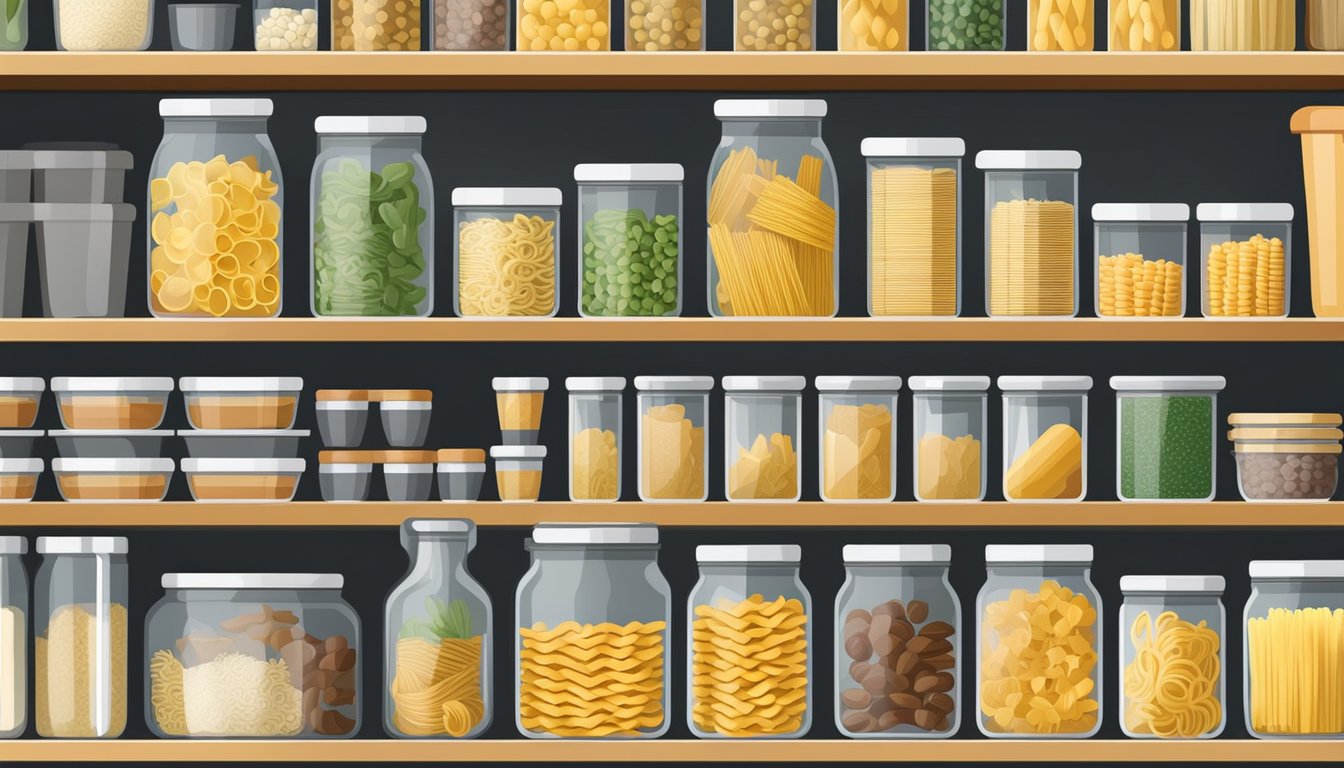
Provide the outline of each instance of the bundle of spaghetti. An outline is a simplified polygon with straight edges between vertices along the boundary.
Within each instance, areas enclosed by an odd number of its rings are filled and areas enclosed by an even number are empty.
[[[519,630],[522,642],[520,654],[519,714],[523,729],[564,737],[635,737],[664,725],[664,636],[667,626],[666,621],[587,624],[567,620],[550,629],[543,621]]]
[[[691,686],[693,723],[700,731],[734,737],[748,737],[790,734],[800,730],[807,710],[807,615],[800,600],[780,596],[768,602],[759,593],[740,601],[721,600],[715,605],[696,605],[692,631]]]
[[[516,213],[511,220],[480,218],[460,223],[459,235],[459,312],[465,316],[543,316],[551,314],[555,308],[556,264],[554,234],[554,221]]]
[[[457,738],[465,737],[484,719],[485,711],[481,680],[483,636],[477,635],[467,639],[443,638],[436,644],[419,637],[405,637],[398,640],[396,651],[396,671],[390,690],[394,705],[393,718],[396,728],[406,736],[436,736],[445,734]]]
[[[833,247],[836,223],[836,210],[785,176],[776,176],[762,190],[755,204],[747,214],[747,219],[761,228],[778,233],[804,244],[811,245],[819,249],[828,250]]]
[[[157,651],[151,660],[151,700],[156,721],[164,732],[171,735],[210,736],[292,736],[301,733],[304,725],[302,692],[291,683],[288,665],[283,659],[263,660],[248,654],[233,652],[220,654],[210,661],[186,667],[167,649]]]
[[[1294,609],[1272,608],[1265,617],[1248,619],[1248,653],[1250,716],[1252,731],[1261,734],[1344,734],[1344,609],[1322,608]]]
[[[1124,668],[1125,727],[1131,734],[1150,734],[1163,738],[1196,738],[1216,731],[1222,723],[1220,635],[1203,620],[1196,624],[1183,620],[1173,611],[1164,611],[1154,620],[1149,611],[1142,611],[1135,618],[1128,633],[1134,650],[1134,660]]]
[[[874,169],[871,176],[870,247],[870,306],[875,316],[920,315],[952,316],[957,312],[957,182],[955,169],[894,166]]]
[[[1074,206],[1068,202],[1030,199],[998,201],[991,210],[990,257],[990,315],[1058,316],[1074,314],[1075,231]]]
[[[777,164],[773,161],[761,160],[750,146],[732,152],[712,182],[709,199],[708,220],[711,226],[717,222],[727,223],[740,221],[752,206],[767,182],[776,175]]]

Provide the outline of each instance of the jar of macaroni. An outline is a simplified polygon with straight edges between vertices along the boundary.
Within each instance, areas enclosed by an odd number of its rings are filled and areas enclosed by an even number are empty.
[[[705,40],[703,26],[705,0],[625,0],[625,14],[626,26],[625,51],[701,51],[705,49]]]
[[[816,11],[813,0],[735,0],[735,12],[736,16],[734,46],[734,51],[813,51],[816,34]]]
[[[950,738],[960,726],[961,637],[961,606],[948,578],[952,548],[944,544],[917,545],[846,545],[842,551],[847,577],[836,599],[835,622],[836,726],[844,736],[860,739]]]
[[[1204,316],[1225,319],[1286,317],[1290,312],[1291,244],[1294,210],[1290,203],[1199,203],[1196,208],[1196,218],[1200,222],[1201,282],[1201,307]]]
[[[26,729],[28,718],[28,645],[30,602],[28,578],[20,557],[28,552],[27,538],[18,536],[0,536],[0,739],[19,738]]]
[[[516,721],[519,732],[531,739],[653,739],[667,733],[670,690],[671,589],[658,567],[659,534],[656,526],[648,524],[588,524],[542,523],[534,527],[529,547],[533,562],[517,588],[517,626]],[[623,686],[612,686],[609,677],[617,669]]]
[[[1216,491],[1217,425],[1217,396],[1227,383],[1223,376],[1119,376],[1110,378],[1110,386],[1116,393],[1116,489],[1120,501],[1189,501],[1199,503],[1211,501]]]
[[[695,548],[700,577],[689,597],[687,621],[688,681],[687,719],[692,734],[703,739],[797,739],[806,735],[812,720],[812,664],[811,599],[799,576],[801,549],[798,545],[703,546]]]
[[[1119,580],[1124,599],[1119,616],[1120,633],[1121,729],[1127,737],[1143,739],[1208,739],[1218,737],[1226,723],[1226,677],[1225,612],[1221,599],[1226,583],[1222,576],[1170,576],[1128,575]]]
[[[1344,4],[1339,0],[1306,0],[1306,45],[1309,50],[1328,51],[1337,51],[1344,50]]]
[[[1028,0],[1026,40],[1028,51],[1092,51],[1094,46],[1093,36],[1094,24],[1094,4],[1100,0]]]
[[[1190,0],[1189,13],[1191,51],[1293,51],[1296,46],[1296,0]]]
[[[150,47],[153,36],[155,0],[52,0],[56,49],[62,51],[143,51]],[[24,4],[30,4],[35,0],[25,0]],[[6,6],[13,7],[13,2],[6,2]]]
[[[456,188],[451,192],[454,215],[454,275],[453,310],[460,317],[552,317],[558,312],[559,250],[558,246],[560,210],[563,196],[559,188],[516,188]]]
[[[1088,395],[1093,383],[1089,376],[999,376],[997,383],[1003,397],[1003,495],[1007,501],[1034,501],[1071,502],[1084,500],[1087,490],[1087,411]]]
[[[1096,275],[1094,299],[1097,316],[1105,318],[1145,318],[1182,317],[1185,312],[1186,243],[1190,210],[1187,204],[1141,204],[1108,203],[1092,205]]]
[[[570,377],[565,380],[569,395],[569,432],[570,438],[569,493],[571,501],[618,501],[621,496],[621,472],[623,433],[623,392],[627,382],[624,377]]]
[[[1139,0],[1133,3],[1128,0],[1109,0],[1108,27],[1108,48],[1112,51],[1179,51],[1181,43],[1181,8],[1179,0]]]
[[[655,163],[647,164],[578,164],[573,171],[578,188],[578,251],[580,255],[578,306],[581,317],[679,316],[681,310],[682,252],[681,228],[684,169],[680,164]]]
[[[591,52],[611,50],[610,5],[613,0],[517,0],[516,18],[517,22],[515,47],[519,51],[580,51]]]
[[[714,378],[702,376],[638,376],[633,380],[637,391],[638,433],[638,491],[641,500],[647,502],[701,502],[706,500],[708,483],[708,444],[707,439],[709,391],[713,389]]]
[[[333,0],[331,7],[331,29],[332,51],[421,51],[421,0]]]
[[[837,4],[838,18],[838,51],[876,52],[885,51],[906,51],[910,50],[909,29],[910,12],[907,0],[842,0]]]
[[[819,394],[818,444],[820,496],[825,501],[891,502],[895,497],[896,475],[895,413],[901,378],[884,376],[817,376],[814,382]]]
[[[725,497],[730,501],[797,501],[801,494],[801,394],[807,380],[800,376],[725,376],[722,381],[725,394]]]
[[[1102,609],[1100,596],[1090,579],[1093,553],[1092,545],[988,545],[985,549],[987,580],[977,597],[977,618],[979,730],[989,738],[1088,738],[1098,731],[1102,715]]]
[[[917,500],[924,502],[951,502],[980,501],[985,498],[987,485],[987,393],[991,379],[983,376],[913,376],[908,379],[913,401],[914,494]]]

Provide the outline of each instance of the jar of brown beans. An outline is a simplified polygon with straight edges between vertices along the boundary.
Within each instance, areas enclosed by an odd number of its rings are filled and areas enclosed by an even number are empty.
[[[499,51],[508,50],[509,0],[433,0],[433,49],[444,51]]]

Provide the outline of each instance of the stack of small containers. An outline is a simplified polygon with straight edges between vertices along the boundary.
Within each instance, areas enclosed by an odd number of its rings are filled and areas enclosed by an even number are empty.
[[[1297,502],[1325,502],[1332,498],[1338,485],[1339,463],[1344,433],[1340,428],[1343,419],[1336,413],[1235,413],[1229,415],[1229,439],[1233,442],[1238,474],[1239,491],[1246,501]]]
[[[423,449],[432,413],[432,391],[420,389],[403,390],[319,390],[316,395],[319,432],[326,448],[319,455],[319,473],[323,500],[350,502],[368,501],[374,465],[381,466],[388,500],[396,502],[424,502],[431,497],[437,453]],[[370,405],[376,403],[389,450],[358,450],[364,440]]]
[[[183,459],[182,468],[194,499],[200,502],[285,502],[293,500],[307,462],[299,456],[301,442],[311,431],[293,429],[304,384],[300,377],[185,377],[180,380],[190,430],[179,430],[176,434],[184,439],[189,458]]]
[[[55,377],[51,383],[63,429],[47,432],[55,441],[60,457],[51,463],[60,494],[67,502],[158,502],[166,497],[176,466],[173,460],[164,456],[163,440],[173,432],[159,428],[165,417],[169,397],[176,385],[171,377]]]
[[[501,444],[490,448],[490,455],[495,461],[495,472],[500,500],[504,502],[535,502],[539,498],[544,460],[547,454],[546,447],[538,443],[545,393],[549,387],[548,378],[516,378],[500,377],[492,379],[501,434]]]
[[[36,422],[42,396],[47,384],[42,378],[0,378],[0,502],[30,502],[35,494],[38,479],[44,469],[43,459],[32,456],[34,440],[43,433],[32,428]],[[0,272],[0,285],[6,285],[3,272]]]

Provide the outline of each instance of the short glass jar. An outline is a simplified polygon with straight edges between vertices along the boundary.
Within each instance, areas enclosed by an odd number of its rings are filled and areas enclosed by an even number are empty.
[[[1094,7],[1099,0],[1028,0],[1026,24],[1026,47],[1028,51],[1092,51],[1094,47]]]
[[[624,377],[571,377],[566,379],[566,387],[569,393],[569,436],[570,442],[569,493],[571,501],[618,501],[621,496],[621,477],[623,433],[623,392],[627,382]]]
[[[797,501],[801,496],[801,394],[807,380],[800,376],[725,376],[722,381],[725,394],[725,496],[729,502],[752,501]]]
[[[53,0],[56,49],[60,51],[142,51],[148,49],[152,41],[156,1],[152,0]]]
[[[1096,316],[1106,318],[1143,318],[1182,317],[1185,311],[1186,242],[1190,210],[1187,204],[1136,204],[1109,203],[1092,205],[1096,275],[1094,296]]]
[[[1073,502],[1085,499],[1087,491],[1087,409],[1092,380],[1089,376],[999,376],[997,383],[1003,398],[1003,495],[1007,501],[1030,501]]]
[[[824,501],[890,502],[895,498],[896,468],[895,414],[901,378],[886,376],[819,376],[813,381],[819,393],[818,408],[819,493]]]
[[[1179,0],[1141,0],[1132,4],[1127,0],[1109,0],[1108,23],[1108,50],[1113,51],[1179,51],[1181,46],[1182,9]]]
[[[913,376],[908,379],[913,401],[913,469],[915,498],[922,502],[959,502],[984,500],[987,489],[988,390],[991,379],[983,376]]]
[[[634,382],[637,391],[638,431],[638,491],[641,500],[647,502],[701,502],[706,500],[708,483],[708,392],[714,388],[714,378],[701,376],[636,376]]]
[[[558,188],[457,188],[452,191],[454,218],[454,273],[453,310],[460,317],[551,317],[557,313],[559,304],[559,220],[563,194]]]
[[[254,46],[257,51],[273,52],[280,51],[316,51],[318,47],[318,0],[253,0]]]
[[[611,50],[611,0],[576,0],[561,2],[550,0],[517,0],[515,15],[517,27],[515,45],[517,51],[550,51],[554,52],[575,51],[591,52]]]
[[[434,51],[509,51],[510,0],[433,0],[431,45]]]
[[[28,550],[27,538],[15,536],[2,536],[0,540],[0,739],[19,738],[25,730],[28,720],[28,643],[30,607],[29,583],[21,558]]]
[[[333,0],[331,4],[331,47],[335,51],[421,51],[421,0]]]
[[[1201,273],[1201,307],[1204,316],[1222,319],[1286,317],[1289,313],[1292,264],[1291,237],[1295,209],[1288,203],[1199,203],[1196,208],[1196,217],[1200,223]]]

